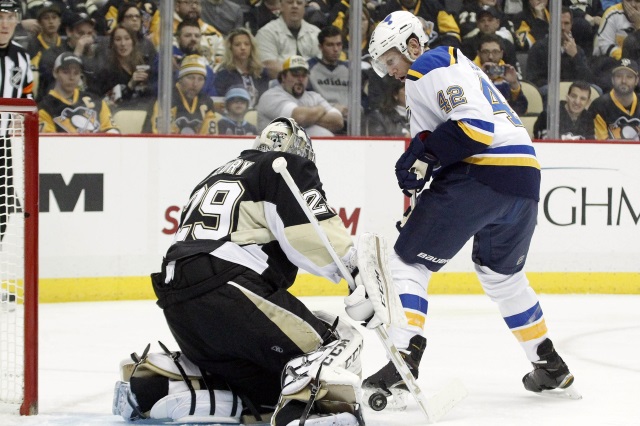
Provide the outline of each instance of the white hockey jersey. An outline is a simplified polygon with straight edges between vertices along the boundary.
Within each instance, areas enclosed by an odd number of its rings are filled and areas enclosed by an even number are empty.
[[[425,130],[432,132],[424,143],[428,151],[437,157],[442,167],[437,173],[462,173],[470,175],[500,192],[539,200],[540,169],[531,140],[522,122],[484,72],[454,47],[442,46],[425,52],[413,63],[406,77],[405,88],[410,129],[412,137]]]

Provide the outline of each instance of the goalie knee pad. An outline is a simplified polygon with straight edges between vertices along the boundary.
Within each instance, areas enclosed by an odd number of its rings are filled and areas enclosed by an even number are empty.
[[[148,353],[149,345],[141,357],[134,353],[129,360],[121,362],[121,380],[116,383],[112,410],[113,414],[122,416],[127,422],[150,418],[157,419],[177,420],[187,418],[215,416],[220,419],[239,420],[243,407],[241,400],[235,393],[231,391],[223,380],[203,372],[182,354],[178,352],[170,352],[161,344],[166,353]]]
[[[332,419],[346,421],[353,418],[357,419],[357,423],[335,423],[336,424],[363,424],[360,398],[361,366],[360,355],[362,347],[362,338],[355,328],[339,320],[337,328],[338,339],[314,351],[294,358],[286,364],[282,374],[282,392],[273,418],[275,426],[286,426],[294,420],[313,419],[321,423],[306,423],[321,425],[334,423],[325,423]],[[323,312],[313,313],[324,321],[330,323],[333,316]]]

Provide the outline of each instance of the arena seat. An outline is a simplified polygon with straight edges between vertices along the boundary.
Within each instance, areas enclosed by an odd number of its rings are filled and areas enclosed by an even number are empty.
[[[138,134],[142,133],[142,129],[147,115],[147,110],[129,109],[123,109],[118,111],[113,115],[113,119],[116,125],[122,134]]]

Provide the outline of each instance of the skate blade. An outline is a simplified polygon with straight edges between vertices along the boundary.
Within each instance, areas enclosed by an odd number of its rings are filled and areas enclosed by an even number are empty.
[[[391,394],[378,388],[363,388],[363,400],[366,406],[375,411],[387,410],[394,411],[404,411],[407,407],[407,400],[410,393],[408,390],[395,388],[390,389]]]
[[[551,390],[544,390],[535,394],[545,397],[561,399],[567,399],[578,400],[582,399],[582,395],[577,389],[574,384],[564,389],[560,388]]]

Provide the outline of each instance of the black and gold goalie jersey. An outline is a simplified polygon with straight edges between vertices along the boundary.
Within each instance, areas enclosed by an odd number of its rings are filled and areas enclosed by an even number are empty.
[[[337,283],[341,279],[337,267],[281,176],[274,172],[272,164],[277,157],[285,157],[291,175],[340,257],[346,256],[353,243],[340,218],[328,207],[317,169],[313,162],[294,154],[246,150],[238,157],[219,167],[196,186],[182,212],[179,227],[174,237],[174,243],[168,251],[164,261],[169,262],[199,253],[209,253],[218,261],[222,271],[231,262],[239,267],[251,269],[279,288],[288,288],[293,284],[299,267],[313,274],[325,277]]]
[[[76,88],[71,100],[67,100],[55,90],[50,90],[38,104],[39,110],[40,133],[120,133],[113,121],[110,109],[104,101],[91,93],[82,91]]]
[[[629,140],[636,141],[640,140],[640,110],[638,107],[638,98],[636,94],[633,94],[633,101],[631,105],[627,107],[621,104],[612,90],[611,92],[595,99],[589,109],[594,115],[595,139],[600,140],[614,139],[617,140]]]

